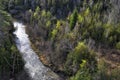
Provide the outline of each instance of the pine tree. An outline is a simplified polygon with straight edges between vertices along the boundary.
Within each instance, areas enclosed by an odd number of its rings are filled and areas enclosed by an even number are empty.
[[[70,28],[71,30],[74,29],[75,26],[77,21],[78,13],[76,9],[75,9],[73,13],[70,18]]]

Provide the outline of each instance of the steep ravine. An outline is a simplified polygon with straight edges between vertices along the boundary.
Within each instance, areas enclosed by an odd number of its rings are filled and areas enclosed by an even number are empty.
[[[27,26],[25,26],[21,23],[17,22],[13,22],[14,26],[15,30],[16,29],[14,33],[12,33],[16,36],[15,41],[17,47],[21,54],[23,59],[25,62],[24,69],[27,73],[29,76],[31,80],[60,80],[59,76],[57,75],[48,68],[43,65],[34,51],[32,50],[28,36],[25,31],[25,27]],[[20,76],[18,80],[22,80],[21,79],[23,80],[24,74],[21,78]]]

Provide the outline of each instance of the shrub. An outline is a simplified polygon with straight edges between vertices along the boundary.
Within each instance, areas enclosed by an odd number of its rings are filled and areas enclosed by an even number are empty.
[[[120,43],[119,41],[116,45],[116,48],[120,50]]]
[[[87,62],[87,66],[89,70],[90,68],[90,72],[92,72],[96,70],[97,61],[96,61],[95,57],[95,53],[94,52],[89,50],[87,46],[82,42],[79,42],[78,44],[73,51],[74,52],[69,53],[66,61],[65,68],[67,74],[75,74],[79,68],[79,64],[83,63],[82,62],[82,60],[86,60]]]
[[[91,74],[89,72],[89,68],[88,70],[86,66],[87,64],[86,60],[82,60],[82,64],[81,62],[80,67],[82,69],[78,70],[78,72],[74,75],[76,76],[71,77],[70,80],[91,80]]]

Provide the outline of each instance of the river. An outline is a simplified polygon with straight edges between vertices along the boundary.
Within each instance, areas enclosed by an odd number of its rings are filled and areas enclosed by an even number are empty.
[[[14,23],[15,32],[13,34],[16,36],[15,41],[17,47],[20,52],[20,55],[21,53],[23,59],[25,63],[24,68],[27,72],[31,79],[32,80],[60,80],[58,76],[59,75],[57,75],[48,68],[43,65],[41,61],[40,61],[38,56],[36,54],[31,47],[30,42],[28,35],[27,35],[25,30],[26,28],[26,26],[19,22],[14,22],[13,25]]]

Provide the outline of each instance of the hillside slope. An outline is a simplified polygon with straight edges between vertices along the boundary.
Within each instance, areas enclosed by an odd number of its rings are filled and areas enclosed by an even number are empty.
[[[31,45],[34,50],[38,55],[43,64],[50,68],[66,80],[119,80],[120,66],[120,19],[119,21],[120,15],[120,5],[119,7],[120,0],[14,0],[7,0],[3,1],[3,3],[4,9],[12,15],[12,17],[16,18],[17,20],[21,20],[27,27],[26,29],[30,39],[31,43]]]

